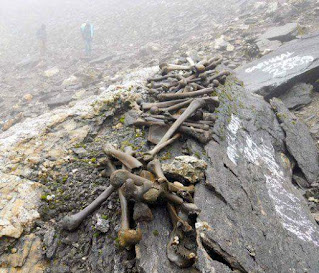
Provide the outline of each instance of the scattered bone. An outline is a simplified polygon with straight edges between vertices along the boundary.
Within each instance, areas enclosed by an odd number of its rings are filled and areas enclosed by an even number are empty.
[[[166,93],[158,95],[158,99],[162,101],[165,100],[171,100],[188,98],[192,98],[204,95],[206,95],[210,94],[214,92],[214,88],[206,88],[204,89],[203,89],[196,91],[184,93]],[[217,97],[213,97],[217,100],[219,99]]]
[[[143,103],[142,106],[143,110],[148,110],[154,106],[158,107],[159,108],[163,108],[171,106],[176,104],[182,102],[186,101],[186,99],[180,99],[178,100],[173,100],[164,102],[150,103]]]
[[[104,152],[108,155],[117,158],[123,164],[127,167],[132,170],[132,169],[139,168],[143,166],[143,164],[137,160],[137,159],[132,156],[125,153],[116,149],[115,149],[109,145],[103,148]]]
[[[108,198],[117,188],[112,185],[110,185],[103,193],[88,206],[84,209],[76,214],[70,216],[66,216],[61,220],[61,224],[64,229],[71,231],[76,229],[88,215],[92,214],[96,209],[100,207],[102,203],[106,201]]]
[[[171,138],[164,141],[163,140],[163,139],[150,151],[144,154],[143,159],[147,162],[153,159],[155,155],[159,153],[162,149],[172,143],[177,139],[181,137],[181,134],[177,133],[176,135]]]

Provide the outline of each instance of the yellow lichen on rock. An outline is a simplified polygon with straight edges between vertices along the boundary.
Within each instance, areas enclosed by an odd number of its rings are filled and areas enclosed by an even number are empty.
[[[44,186],[38,183],[34,182],[11,175],[8,175],[0,172],[0,233],[0,237],[5,236],[16,238],[20,237],[24,229],[30,227],[35,219],[39,218],[40,216],[37,210],[40,203],[40,199]]]

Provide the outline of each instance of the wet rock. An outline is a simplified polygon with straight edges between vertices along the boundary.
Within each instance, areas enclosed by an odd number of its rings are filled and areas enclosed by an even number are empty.
[[[298,82],[313,83],[318,79],[319,67],[319,49],[318,45],[319,41],[319,33],[307,36],[306,36],[298,40],[292,41],[283,45],[277,50],[265,56],[260,59],[236,69],[237,74],[239,79],[242,80],[246,88],[251,91],[259,94],[263,96],[267,99],[280,95],[284,93]]]
[[[24,230],[32,227],[33,221],[39,218],[38,208],[40,204],[40,198],[45,186],[38,183],[27,180],[13,175],[5,174],[0,171],[0,197],[1,195],[0,204],[0,238],[3,236],[19,238]]]
[[[311,95],[313,90],[313,86],[309,84],[301,83],[299,83],[292,87],[288,92],[284,94],[279,97],[283,102],[288,109],[296,109],[308,104],[312,101]]]
[[[207,163],[204,161],[192,156],[178,156],[170,163],[166,164],[162,164],[162,167],[163,171],[166,175],[171,176],[178,180],[185,181],[185,180],[190,183],[196,183],[204,179],[204,171],[207,167]]]
[[[298,165],[307,179],[308,183],[311,184],[318,182],[319,176],[319,156],[317,151],[316,146],[308,130],[308,127],[304,123],[297,119],[297,117],[286,108],[282,101],[278,99],[274,98],[271,102],[272,107],[275,109],[278,118],[284,131],[286,136],[285,141],[289,152],[295,159]]]
[[[277,27],[273,27],[269,29],[263,34],[259,37],[260,39],[277,40],[283,42],[285,42],[293,40],[297,35],[298,24],[296,23],[288,23],[288,24],[281,26]]]
[[[294,187],[291,181],[291,172],[287,172],[287,166],[281,155],[285,150],[284,144],[285,136],[270,106],[259,97],[247,93],[239,86],[232,86],[232,95],[246,106],[236,109],[236,114],[230,113],[226,106],[232,107],[231,101],[221,103],[215,128],[217,142],[212,141],[205,146],[206,153],[210,163],[206,171],[206,184],[202,183],[197,184],[195,194],[195,203],[201,210],[196,226],[198,235],[199,245],[199,267],[201,271],[222,273],[235,271],[242,272],[287,272],[292,271],[301,272],[305,271],[312,272],[318,271],[318,263],[319,229],[313,218],[303,197]],[[217,262],[221,263],[218,271],[214,268],[207,269],[207,264],[211,268]]]

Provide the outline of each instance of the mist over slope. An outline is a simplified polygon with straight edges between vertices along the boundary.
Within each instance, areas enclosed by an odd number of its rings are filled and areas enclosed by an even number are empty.
[[[29,54],[33,56],[37,51],[37,42],[35,38],[35,33],[38,27],[43,23],[47,25],[49,50],[52,54],[77,55],[82,48],[82,42],[78,27],[84,22],[88,20],[95,25],[96,32],[94,49],[99,54],[109,51],[117,51],[131,49],[135,49],[149,42],[159,40],[169,40],[178,37],[182,38],[199,30],[209,29],[216,22],[222,22],[229,19],[238,1],[214,1],[200,0],[195,3],[189,0],[183,1],[138,0],[108,1],[99,0],[91,1],[86,0],[80,1],[72,0],[68,1],[56,0],[58,1],[15,0],[13,1],[5,1],[1,10],[0,27],[0,33],[3,38],[0,42],[1,50],[1,58],[5,60],[17,60]]]

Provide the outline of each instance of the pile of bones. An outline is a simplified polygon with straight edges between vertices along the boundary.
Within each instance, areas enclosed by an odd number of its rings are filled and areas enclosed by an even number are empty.
[[[133,124],[138,127],[149,127],[148,141],[155,144],[155,148],[143,153],[134,153],[131,147],[126,147],[124,151],[119,150],[109,145],[104,147],[105,159],[99,163],[103,168],[103,176],[110,176],[110,186],[88,206],[81,211],[71,216],[65,216],[62,220],[63,228],[70,231],[75,230],[85,218],[96,210],[113,192],[118,191],[121,207],[121,228],[118,235],[120,245],[127,248],[138,244],[143,237],[138,222],[143,221],[149,221],[153,219],[149,205],[166,205],[173,225],[173,230],[167,248],[167,258],[181,268],[186,268],[192,266],[196,260],[196,244],[194,228],[194,219],[199,214],[199,210],[193,202],[194,185],[183,181],[169,181],[165,176],[161,168],[161,163],[157,157],[158,153],[183,135],[191,136],[202,143],[207,143],[212,137],[212,129],[215,119],[214,111],[219,104],[218,97],[212,95],[217,85],[224,84],[229,71],[216,72],[216,68],[222,61],[222,57],[216,57],[209,60],[205,59],[195,64],[191,58],[187,58],[188,65],[160,64],[160,76],[148,80],[147,87],[155,102],[148,102],[138,101],[142,114]],[[134,228],[130,228],[130,211],[128,205],[130,201],[134,201],[134,209],[133,218],[136,224]],[[115,167],[117,162],[121,163],[121,170]]]

